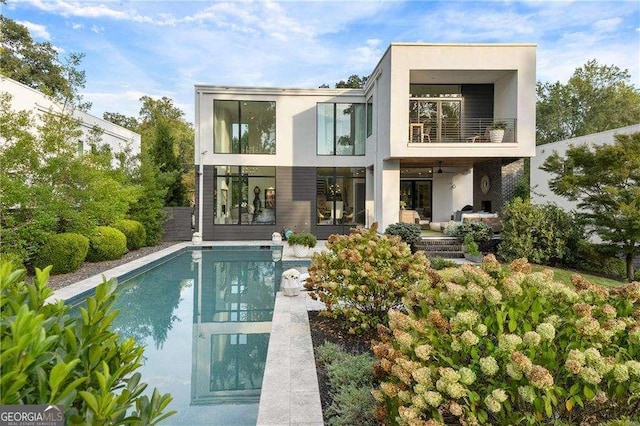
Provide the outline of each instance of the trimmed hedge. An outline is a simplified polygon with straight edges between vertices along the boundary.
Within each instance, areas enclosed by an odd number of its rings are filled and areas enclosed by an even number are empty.
[[[87,257],[87,261],[94,262],[119,259],[127,252],[127,242],[125,234],[116,228],[104,226],[97,226],[94,230],[89,239],[90,245]]]
[[[144,246],[147,238],[145,229],[142,223],[134,220],[123,219],[114,223],[113,227],[121,231],[126,237],[127,249],[132,250],[138,249]]]
[[[62,274],[75,271],[81,267],[87,255],[89,248],[89,239],[81,234],[73,233],[60,233],[49,236],[45,244],[39,251],[37,256],[34,260],[34,266],[43,269],[49,265],[52,265],[51,274]]]
[[[385,234],[390,235],[400,236],[403,241],[411,246],[415,245],[415,244],[421,240],[421,230],[419,225],[399,222],[390,225],[385,229]]]

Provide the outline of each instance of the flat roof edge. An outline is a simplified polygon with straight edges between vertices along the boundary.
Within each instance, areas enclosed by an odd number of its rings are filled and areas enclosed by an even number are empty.
[[[339,88],[335,89],[327,88],[302,88],[280,87],[243,86],[195,84],[194,87],[197,92],[204,93],[214,93],[218,94],[222,93],[245,94],[287,95],[321,95],[334,96],[338,95],[351,96],[364,96],[364,89],[351,89]]]
[[[406,46],[423,47],[430,46],[443,47],[447,46],[452,47],[537,47],[537,43],[470,43],[431,43],[409,42],[392,42],[389,46]]]

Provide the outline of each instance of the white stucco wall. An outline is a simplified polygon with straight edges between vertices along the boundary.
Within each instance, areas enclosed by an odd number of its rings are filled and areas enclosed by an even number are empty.
[[[81,127],[83,134],[81,140],[85,143],[84,150],[88,149],[86,142],[92,129],[96,126],[102,129],[101,142],[109,146],[114,154],[130,148],[131,155],[138,155],[141,151],[141,136],[137,133],[102,119],[81,111],[75,110],[72,115],[81,121]],[[47,96],[40,92],[16,81],[6,77],[0,76],[0,92],[5,92],[11,95],[11,106],[14,111],[30,111],[36,119],[42,114],[63,112],[63,106],[57,103]],[[117,165],[117,160],[114,159],[113,164]]]
[[[398,158],[407,157],[529,157],[535,154],[535,120],[536,46],[532,44],[421,44],[393,43],[382,58],[391,57],[390,87],[390,156]],[[517,143],[483,144],[421,144],[408,144],[407,124],[409,120],[409,88],[412,71],[424,71],[432,84],[461,84],[494,83],[494,114],[496,118],[517,118]]]
[[[536,156],[531,159],[531,176],[530,180],[532,189],[531,198],[532,202],[540,204],[549,203],[555,204],[567,211],[576,209],[576,203],[568,200],[553,193],[550,189],[548,183],[552,175],[540,169],[548,157],[555,152],[564,157],[569,146],[576,146],[587,145],[592,146],[596,144],[600,145],[613,143],[616,134],[628,134],[640,132],[640,124],[635,124],[630,126],[584,136],[542,145],[536,147]]]
[[[382,230],[399,219],[400,162],[407,160],[426,160],[424,167],[431,167],[441,159],[449,172],[433,176],[433,200],[432,221],[446,221],[462,206],[473,203],[473,174],[471,170],[474,162],[503,157],[516,158],[533,156],[535,152],[535,90],[536,46],[532,44],[416,44],[394,43],[387,50],[374,69],[364,89],[313,89],[234,87],[195,85],[196,117],[196,164],[217,165],[240,165],[302,167],[367,167],[367,199],[365,203],[368,215],[367,225],[376,220]],[[517,142],[496,144],[438,143],[409,145],[408,140],[409,86],[413,69],[428,72],[433,84],[494,84],[494,117],[499,118],[517,118]],[[214,99],[276,101],[276,155],[214,154],[213,103]],[[370,97],[373,101],[374,115],[372,136],[367,139],[366,156],[316,156],[316,106],[318,102],[350,102],[365,103]]]
[[[316,156],[316,103],[325,102],[348,103],[365,103],[364,91],[360,89],[305,89],[230,87],[198,85],[195,87],[197,124],[196,129],[196,152],[195,164],[200,164],[199,152],[204,154],[200,157],[204,165],[239,165],[296,167],[365,167],[367,161],[365,156]],[[276,155],[250,154],[216,154],[214,151],[213,106],[215,100],[272,101],[276,102]]]

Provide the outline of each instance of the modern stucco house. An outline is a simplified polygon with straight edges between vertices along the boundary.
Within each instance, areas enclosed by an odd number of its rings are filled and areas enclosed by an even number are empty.
[[[447,221],[466,204],[478,211],[496,212],[510,198],[515,182],[522,174],[522,159],[535,154],[535,122],[536,46],[532,44],[436,44],[392,43],[370,74],[364,89],[318,89],[239,87],[195,85],[195,96],[197,195],[197,228],[205,240],[246,239],[270,239],[272,232],[286,228],[311,231],[321,239],[335,233],[345,233],[356,224],[368,226],[377,221],[381,230],[400,219],[401,206],[417,212],[422,220]],[[493,139],[491,128],[504,128],[504,135],[499,140]]]
[[[78,140],[78,151],[80,155],[90,148],[89,144],[94,130],[98,130],[100,134],[100,143],[109,146],[113,155],[126,150],[133,156],[140,154],[141,150],[141,138],[139,134],[117,125],[79,110],[73,110],[72,114],[80,122],[82,133]],[[15,111],[29,111],[36,119],[43,114],[59,114],[65,112],[65,107],[48,96],[41,92],[7,77],[0,76],[0,93],[8,93],[11,97],[11,108]],[[115,167],[117,163],[114,157],[113,163]]]

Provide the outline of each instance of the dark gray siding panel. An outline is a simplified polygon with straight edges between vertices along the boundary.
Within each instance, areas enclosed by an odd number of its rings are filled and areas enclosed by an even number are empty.
[[[467,121],[479,118],[493,118],[493,110],[494,88],[493,84],[485,84],[481,85],[462,85],[461,89],[464,102],[464,114],[463,118]]]
[[[203,210],[203,240],[214,240],[212,225],[214,221],[213,214],[214,214],[212,206],[213,206],[214,186],[214,167],[211,165],[204,166],[203,183],[203,205],[205,206]]]
[[[277,169],[276,173],[277,177],[277,224],[282,228],[288,228],[297,232],[308,231],[315,234],[316,172],[314,167],[284,167]]]
[[[192,234],[194,231],[192,228],[192,213],[194,212],[194,208],[190,207],[165,207],[165,213],[166,213],[164,225],[163,240],[166,241],[190,241],[192,238]]]

